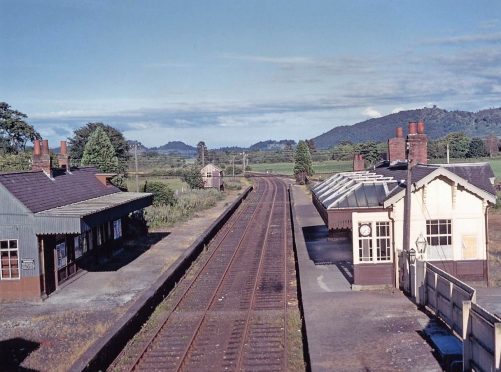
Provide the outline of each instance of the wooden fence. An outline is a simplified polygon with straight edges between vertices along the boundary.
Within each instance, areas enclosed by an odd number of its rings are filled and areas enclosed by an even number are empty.
[[[463,301],[476,301],[476,293],[475,289],[451,275],[431,264],[427,262],[425,266],[425,305],[434,312],[436,316],[443,320],[449,327],[459,335],[462,335],[463,321]]]
[[[499,371],[501,368],[501,318],[490,313],[472,301],[465,301],[463,304],[463,331],[462,335],[463,341],[463,370],[488,371]]]

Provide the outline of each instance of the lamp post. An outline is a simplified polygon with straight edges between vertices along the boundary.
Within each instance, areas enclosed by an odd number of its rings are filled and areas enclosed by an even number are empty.
[[[409,258],[410,264],[414,264],[416,261],[416,250],[413,248],[412,247],[409,251]]]

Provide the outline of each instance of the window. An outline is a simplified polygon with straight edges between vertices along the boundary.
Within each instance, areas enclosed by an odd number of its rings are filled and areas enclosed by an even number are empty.
[[[66,266],[67,266],[67,255],[66,242],[62,242],[56,245],[57,257],[58,269],[60,269]]]
[[[207,172],[206,175],[207,178],[211,178],[212,177],[212,173],[211,172]]]
[[[13,279],[20,279],[19,265],[18,240],[0,240],[0,263],[1,261],[0,279],[4,280]]]
[[[376,257],[377,261],[387,261],[391,260],[390,231],[390,226],[389,222],[376,222],[376,241],[377,253]]]
[[[78,236],[74,238],[74,245],[75,259],[76,259],[80,258],[83,254],[83,246],[81,243],[82,237],[80,236]]]
[[[367,223],[359,223],[359,259],[361,262],[368,261],[372,261],[373,257],[373,253],[372,248],[373,247],[372,240],[372,232],[371,225]]]
[[[122,235],[121,221],[120,219],[118,220],[113,221],[113,235],[115,240],[120,238]]]
[[[428,250],[428,259],[452,259],[452,236],[451,219],[437,219],[435,220],[426,220],[427,241],[429,249]]]

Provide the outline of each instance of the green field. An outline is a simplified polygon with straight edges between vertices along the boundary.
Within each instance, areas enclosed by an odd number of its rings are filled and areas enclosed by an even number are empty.
[[[189,185],[179,178],[175,178],[153,177],[139,177],[139,191],[143,191],[146,180],[151,181],[159,181],[164,183],[170,186],[174,190],[189,190]],[[130,176],[127,179],[127,186],[129,191],[136,191],[136,182],[134,176]]]
[[[316,174],[326,174],[347,171],[352,171],[352,161],[343,161],[329,160],[327,161],[313,163],[313,168]],[[260,164],[250,164],[252,171],[261,172],[265,172],[270,171],[271,173],[292,175],[294,163],[262,163]],[[487,159],[452,159],[452,163],[469,162],[489,162],[496,176],[497,180],[501,180],[501,158]],[[431,161],[431,163],[445,163],[445,159],[436,159]]]
[[[350,171],[352,168],[352,161],[345,161],[327,160],[329,161],[317,162],[313,162],[313,168],[316,173],[333,173],[345,171]],[[250,164],[252,171],[261,172],[265,172],[270,171],[271,173],[292,175],[293,171],[294,163],[262,163],[260,164]]]

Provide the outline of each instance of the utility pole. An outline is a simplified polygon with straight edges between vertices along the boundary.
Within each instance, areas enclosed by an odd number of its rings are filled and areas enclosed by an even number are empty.
[[[139,188],[138,171],[138,166],[137,149],[137,144],[136,142],[134,148],[135,166],[135,170],[136,188],[136,192],[139,192]]]
[[[234,180],[235,176],[235,157],[237,156],[233,155],[232,158],[232,177]]]
[[[246,161],[246,156],[245,152],[242,152],[242,158],[243,156],[242,161],[243,173],[245,176],[245,171],[246,165],[245,167]]]
[[[450,162],[450,154],[449,143],[446,144],[447,156],[447,164],[451,163]]]
[[[202,169],[205,165],[205,145],[202,149]]]

